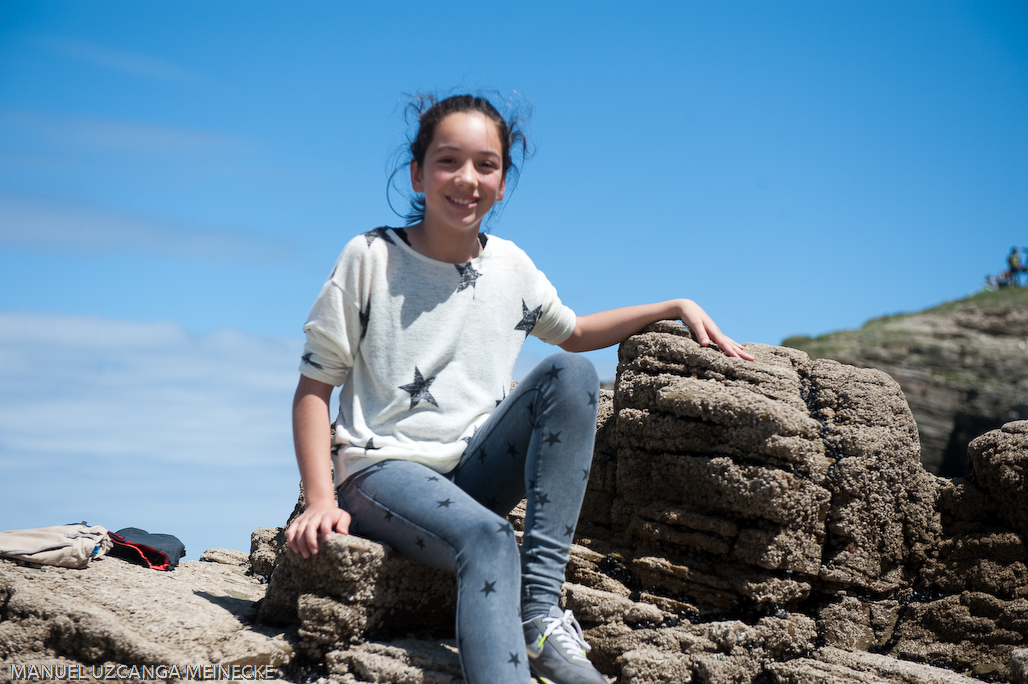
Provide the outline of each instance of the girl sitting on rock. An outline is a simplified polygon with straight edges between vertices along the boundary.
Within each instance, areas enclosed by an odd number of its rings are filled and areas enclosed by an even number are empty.
[[[599,387],[591,362],[568,352],[550,355],[509,392],[515,359],[529,333],[572,353],[612,346],[658,319],[681,319],[704,346],[712,341],[729,356],[751,359],[740,344],[725,336],[697,303],[681,299],[576,316],[526,254],[508,240],[480,232],[482,221],[504,196],[513,150],[525,150],[524,134],[485,98],[461,95],[416,106],[420,125],[410,145],[409,173],[415,199],[405,228],[377,228],[353,238],[343,250],[311,310],[293,410],[294,440],[307,506],[285,533],[291,549],[307,558],[334,532],[358,534],[385,544],[422,563],[456,571],[458,586],[456,636],[465,680],[472,684],[528,683],[532,672],[546,683],[575,684],[606,682],[584,655],[589,648],[572,613],[558,608],[565,568],[590,470]],[[520,552],[506,514],[527,497],[525,527]],[[342,386],[334,442],[330,447],[329,401],[333,386]]]

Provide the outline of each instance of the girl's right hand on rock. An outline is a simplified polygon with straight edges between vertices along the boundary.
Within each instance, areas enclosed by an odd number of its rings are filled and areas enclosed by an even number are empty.
[[[305,558],[317,553],[319,538],[327,542],[333,532],[348,534],[351,517],[349,513],[335,506],[326,506],[322,507],[309,507],[297,518],[293,522],[285,532],[287,542],[292,550]]]

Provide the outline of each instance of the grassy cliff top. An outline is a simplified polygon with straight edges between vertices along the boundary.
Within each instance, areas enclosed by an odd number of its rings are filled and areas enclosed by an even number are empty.
[[[894,314],[871,319],[858,329],[833,332],[812,338],[804,335],[793,336],[783,340],[782,346],[800,349],[815,357],[834,357],[839,352],[858,345],[860,341],[873,341],[877,344],[900,341],[905,336],[892,325],[910,318],[926,315],[944,315],[962,311],[976,310],[986,312],[1017,308],[1028,308],[1028,287],[1009,287],[991,291],[983,291],[962,299],[945,302],[919,312]],[[886,339],[894,336],[896,340]]]

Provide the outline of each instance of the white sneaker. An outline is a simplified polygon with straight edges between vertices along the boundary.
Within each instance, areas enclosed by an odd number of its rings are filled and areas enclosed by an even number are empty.
[[[562,611],[556,606],[551,606],[547,615],[537,617],[523,623],[528,658],[531,672],[545,684],[607,684],[607,680],[593,667],[586,654],[591,649],[584,639],[582,629],[571,610]]]

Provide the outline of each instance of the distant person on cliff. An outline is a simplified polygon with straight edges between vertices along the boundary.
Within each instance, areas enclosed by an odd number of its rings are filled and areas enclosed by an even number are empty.
[[[597,375],[587,359],[567,352],[549,356],[510,390],[514,362],[529,333],[570,353],[608,347],[660,319],[679,319],[689,326],[700,345],[716,344],[726,356],[753,360],[741,345],[726,336],[696,302],[680,299],[576,316],[526,254],[509,241],[481,231],[483,220],[504,196],[514,153],[527,149],[516,118],[505,119],[489,100],[467,94],[442,99],[418,98],[409,107],[419,123],[400,171],[410,178],[413,197],[405,228],[377,228],[352,238],[344,248],[303,326],[307,336],[293,408],[294,441],[307,507],[285,533],[291,549],[307,558],[334,532],[359,534],[383,543],[423,563],[457,572],[457,639],[461,667],[468,684],[530,684],[530,673],[555,684],[606,684],[585,655],[589,648],[572,613],[558,608],[569,552],[589,475],[599,394]],[[506,514],[527,495],[525,527],[520,551]],[[328,403],[334,386],[343,386],[332,444]]]
[[[1016,246],[1012,248],[1007,260],[1008,262],[1012,285],[1021,285],[1020,279],[1020,274],[1025,270],[1022,266],[1021,260],[1018,254],[1018,249]]]

